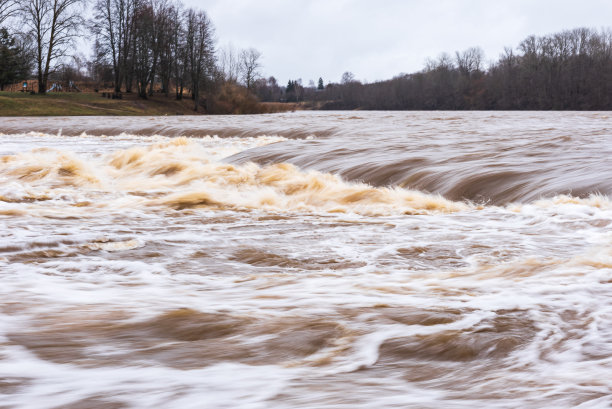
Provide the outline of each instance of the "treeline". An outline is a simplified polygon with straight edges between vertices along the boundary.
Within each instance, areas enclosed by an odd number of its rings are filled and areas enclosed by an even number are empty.
[[[95,73],[110,63],[112,70],[114,90],[119,93],[123,89],[131,93],[134,86],[140,98],[146,98],[155,92],[155,87],[159,86],[162,93],[169,97],[173,83],[176,98],[181,100],[186,87],[194,101],[194,110],[198,109],[202,93],[211,90],[219,73],[215,66],[215,60],[212,24],[205,12],[192,9],[183,10],[179,3],[174,3],[164,0],[95,0],[94,5],[95,17],[88,25],[95,36]]]
[[[11,55],[0,64],[0,87],[26,79],[26,73],[33,72],[37,80],[39,94],[47,92],[52,82],[61,80],[72,84],[74,79],[93,82],[96,89],[110,86],[115,94],[134,93],[145,99],[157,92],[180,100],[186,95],[193,99],[194,110],[203,106],[208,111],[233,111],[232,106],[238,104],[253,106],[258,101],[248,90],[259,76],[260,53],[253,49],[232,52],[232,67],[223,67],[216,53],[213,26],[205,11],[183,7],[179,1],[167,0],[33,0],[0,0],[0,24],[13,21],[0,31],[0,56]],[[93,41],[93,56],[88,60],[74,52],[75,39],[80,36],[90,36]],[[88,20],[82,18],[85,6],[92,7],[93,17]]]
[[[304,101],[322,109],[418,110],[612,110],[612,34],[610,30],[597,31],[584,28],[580,28],[540,37],[530,36],[520,43],[516,49],[506,48],[498,60],[485,67],[484,54],[480,48],[472,48],[452,55],[445,53],[434,59],[428,60],[424,69],[418,73],[397,75],[394,79],[366,84],[356,80],[350,72],[344,74],[340,82],[316,86],[312,80],[308,86],[303,86],[301,80],[291,81],[280,90],[275,78],[261,79],[256,86],[258,96],[263,100],[276,99]]]

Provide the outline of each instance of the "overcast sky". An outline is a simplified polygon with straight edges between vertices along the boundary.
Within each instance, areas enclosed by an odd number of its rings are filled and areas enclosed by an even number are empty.
[[[201,8],[208,13],[216,29],[217,45],[221,48],[231,44],[236,48],[254,47],[262,53],[262,75],[273,75],[283,84],[289,79],[301,78],[305,84],[322,76],[325,82],[338,82],[343,72],[352,71],[357,79],[371,82],[422,69],[426,58],[479,45],[485,52],[487,61],[496,59],[505,46],[516,47],[521,40],[531,34],[541,35],[577,27],[606,28],[612,26],[612,0],[374,0],[184,0],[186,5]]]

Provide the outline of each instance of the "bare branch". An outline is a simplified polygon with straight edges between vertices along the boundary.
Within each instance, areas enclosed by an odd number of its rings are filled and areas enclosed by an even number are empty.
[[[261,66],[260,61],[261,53],[257,50],[253,48],[249,48],[249,49],[241,51],[240,56],[240,68],[242,73],[242,77],[247,89],[251,90],[252,86],[256,80],[261,74],[257,71]]]
[[[9,18],[17,14],[18,9],[17,4],[14,0],[0,0],[0,26]]]

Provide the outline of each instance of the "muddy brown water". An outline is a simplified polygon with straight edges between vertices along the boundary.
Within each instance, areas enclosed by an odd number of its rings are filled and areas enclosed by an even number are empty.
[[[612,406],[612,124],[606,112],[301,112],[255,116],[120,118],[0,118],[0,408],[295,408],[606,408]]]

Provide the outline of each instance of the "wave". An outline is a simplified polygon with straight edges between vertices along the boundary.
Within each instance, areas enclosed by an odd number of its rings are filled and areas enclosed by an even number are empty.
[[[313,126],[310,120],[311,126],[304,126],[304,123],[279,123],[278,118],[288,117],[283,114],[277,114],[273,116],[265,114],[240,116],[242,123],[238,121],[235,116],[218,116],[204,118],[200,116],[170,117],[106,117],[102,119],[98,117],[56,117],[38,118],[34,121],[24,118],[5,118],[0,125],[0,135],[15,135],[31,132],[50,135],[79,136],[85,134],[92,136],[111,136],[126,134],[149,138],[152,134],[167,137],[190,137],[199,138],[209,136],[216,136],[220,138],[228,138],[232,137],[247,138],[257,137],[263,134],[276,135],[289,139],[304,139],[308,137],[325,137],[338,133],[337,127],[332,124],[325,124],[321,126]]]
[[[525,203],[561,195],[584,198],[594,195],[612,195],[612,167],[608,166],[608,156],[601,152],[582,152],[567,155],[566,147],[551,148],[550,143],[541,143],[536,146],[471,148],[474,152],[467,154],[459,154],[444,146],[412,146],[402,143],[381,141],[380,145],[374,146],[351,139],[338,141],[333,138],[305,142],[292,140],[276,146],[268,146],[241,152],[227,159],[227,162],[239,164],[253,162],[263,165],[281,162],[291,163],[301,168],[333,173],[348,181],[363,182],[375,187],[393,186],[440,195],[450,200],[503,206],[515,202]]]
[[[479,189],[485,189],[487,198],[495,197],[511,210],[519,212],[522,205],[499,197],[510,198],[529,186],[512,186],[519,176],[511,172],[486,173],[469,175],[464,172],[443,175],[421,172],[421,179],[435,181],[443,178],[448,185],[445,195],[404,188],[405,183],[387,186],[347,180],[334,172],[303,169],[287,162],[271,160],[267,165],[235,158],[257,156],[262,152],[294,152],[293,142],[277,135],[244,138],[176,138],[154,137],[151,145],[130,147],[105,154],[90,154],[61,149],[39,148],[26,152],[0,157],[0,202],[4,203],[1,210],[5,213],[19,204],[51,207],[68,202],[72,211],[97,207],[170,208],[179,210],[197,208],[224,210],[260,210],[280,212],[310,212],[353,213],[366,215],[419,214],[441,213],[481,209],[477,200]],[[553,194],[547,199],[539,198],[521,203],[544,207],[576,204],[611,209],[610,199],[605,195],[591,194],[581,196]],[[397,169],[392,165],[372,168],[372,162],[361,165],[362,173],[372,169],[385,180],[396,176]],[[122,135],[130,142],[134,136]],[[496,205],[489,198],[487,205]]]
[[[0,152],[13,154],[22,150],[17,140],[38,138],[27,133],[36,131],[44,139],[48,137],[44,132],[54,135],[61,134],[67,149],[80,151],[101,142],[95,140],[98,136],[111,135],[113,149],[127,148],[131,144],[156,143],[169,137],[196,137],[211,150],[220,149],[215,158],[240,167],[252,162],[262,167],[283,163],[291,164],[306,172],[313,171],[340,176],[343,181],[366,184],[374,188],[403,189],[441,196],[450,200],[502,206],[515,202],[526,203],[562,195],[583,198],[598,194],[610,196],[612,192],[612,169],[609,165],[610,148],[607,118],[593,113],[468,112],[458,113],[428,112],[315,112],[299,112],[282,114],[250,116],[103,118],[96,117],[62,118],[7,118],[0,126],[0,131],[13,136],[0,136],[8,142],[0,148]],[[259,139],[263,135],[277,138],[284,143],[253,145],[250,141]],[[89,137],[82,146],[74,147],[74,136]],[[237,145],[228,149],[226,142],[231,140]],[[179,168],[171,167],[160,172],[174,172]],[[34,141],[38,147],[45,142],[39,139]],[[239,146],[239,140],[247,140],[245,145]]]
[[[336,212],[372,215],[399,214],[425,214],[435,212],[451,212],[469,209],[470,204],[450,201],[440,196],[394,187],[373,187],[367,184],[346,182],[336,175],[315,171],[304,171],[291,164],[283,163],[262,166],[251,163],[239,165],[222,162],[215,152],[195,140],[183,137],[167,140],[143,147],[139,146],[119,150],[100,158],[93,158],[75,153],[45,148],[19,154],[4,156],[0,162],[0,175],[6,180],[4,192],[0,192],[0,199],[7,203],[39,203],[45,205],[68,201],[75,207],[168,207],[180,210],[192,208],[304,212]],[[278,138],[261,137],[252,142],[252,146],[277,142]]]

